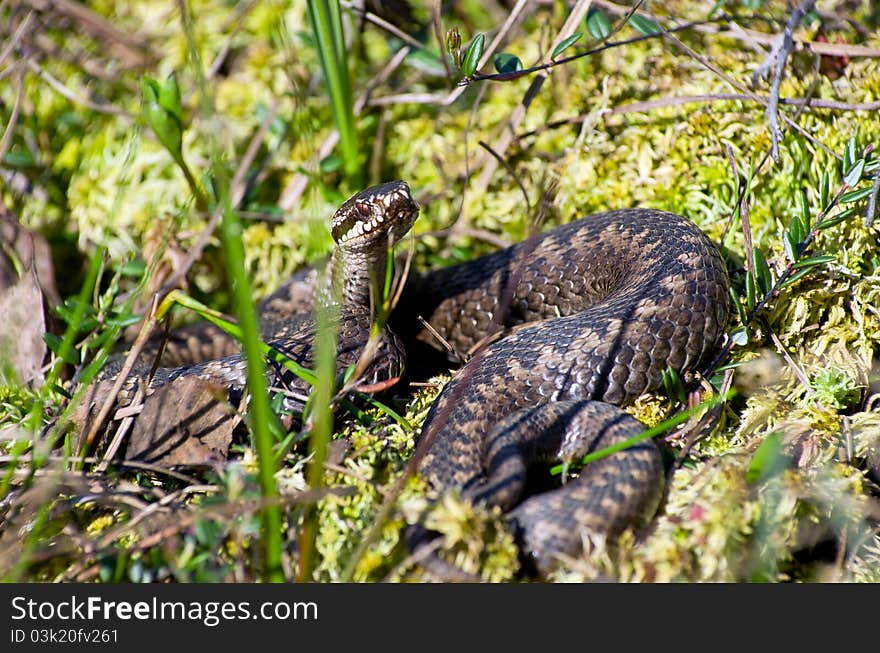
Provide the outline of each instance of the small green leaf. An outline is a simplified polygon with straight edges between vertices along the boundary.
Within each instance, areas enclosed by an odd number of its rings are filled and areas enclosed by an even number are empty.
[[[97,328],[99,324],[98,320],[92,317],[93,318],[84,318],[77,333],[87,333],[92,331]]]
[[[805,234],[799,216],[793,216],[788,227],[788,233],[790,236],[792,241],[796,246],[803,242]]]
[[[48,332],[43,334],[43,339],[51,351],[57,353],[60,349],[62,341],[61,338],[54,334]]]
[[[221,534],[221,527],[218,522],[211,519],[196,519],[194,530],[196,537],[200,544],[211,547],[216,546]]]
[[[630,17],[629,22],[637,31],[646,36],[651,36],[660,34],[661,30],[658,24],[654,21],[638,14],[634,14]]]
[[[109,341],[119,335],[112,329],[106,329],[100,332],[99,332],[97,336],[91,339],[85,344],[85,349],[89,351],[96,351],[100,349]]]
[[[863,199],[869,197],[873,189],[871,187],[867,187],[861,189],[850,191],[842,195],[840,199],[840,203],[844,204],[858,201]]]
[[[55,311],[65,322],[70,323],[73,321],[79,302],[78,298],[74,297],[66,298],[63,303],[55,308]],[[83,315],[87,318],[95,315],[95,311],[94,307],[87,303],[84,308]]]
[[[612,28],[610,20],[605,13],[594,7],[590,7],[586,20],[586,24],[588,31],[592,37],[598,40],[606,40],[611,34]]]
[[[141,88],[144,100],[144,108],[143,115],[145,121],[157,136],[161,144],[176,158],[181,155],[182,139],[182,123],[178,115],[174,112],[176,82],[165,88],[160,87],[157,81],[144,75],[141,79]],[[163,105],[163,101],[168,104],[169,109]],[[179,109],[179,94],[176,100]]]
[[[755,267],[757,285],[764,297],[772,290],[772,276],[765,257],[759,248],[754,248],[753,252]]]
[[[843,169],[848,170],[853,166],[857,158],[855,136],[855,135],[850,137],[845,148],[843,158]]]
[[[671,367],[667,367],[661,375],[665,391],[670,400],[674,402],[677,401],[681,403],[685,403],[686,397],[683,384],[677,371]]]
[[[98,322],[95,316],[96,312],[93,306],[87,304],[83,312],[83,316],[78,329],[77,333],[86,333],[92,330],[98,326]],[[73,323],[78,302],[77,298],[69,298],[63,304],[56,307],[56,311],[61,318],[69,324]]]
[[[829,228],[849,218],[856,213],[854,207],[845,210],[831,217],[827,218],[817,225],[817,229],[822,230]]]
[[[43,340],[52,352],[60,356],[63,340],[55,334],[47,333],[43,333]],[[70,348],[63,360],[67,363],[73,365],[78,365],[80,361],[78,353],[75,348]]]
[[[111,326],[116,326],[123,328],[139,322],[142,320],[142,316],[134,314],[122,314],[110,317],[106,320],[106,323]]]
[[[797,257],[797,244],[793,240],[790,232],[785,232],[783,235],[783,244],[785,253],[788,260],[792,262],[796,261]]]
[[[340,169],[343,164],[343,160],[341,156],[334,152],[320,161],[320,168],[322,173],[327,174],[334,172]]]
[[[800,211],[800,217],[805,233],[810,231],[811,216],[806,191],[802,189],[798,196],[798,203]]]
[[[414,433],[414,427],[402,416],[389,407],[368,394],[362,393],[358,393],[358,395],[362,400],[376,408],[394,420],[408,433]]]
[[[742,303],[733,288],[729,288],[728,291],[730,297],[737,311],[739,319],[741,323],[745,323],[747,317],[744,309]]]
[[[753,274],[747,270],[745,281],[746,301],[747,309],[750,311],[754,309],[756,298],[755,280]]]
[[[142,277],[146,269],[146,262],[142,259],[133,259],[120,266],[119,273],[123,276],[133,278],[138,278]]]
[[[159,83],[154,79],[148,76],[143,76],[140,81],[142,94],[147,102],[153,102],[158,103],[161,90]]]
[[[461,66],[462,72],[467,78],[475,74],[484,50],[485,40],[484,34],[480,33],[473,40],[468,47]]]
[[[805,268],[807,269],[802,269],[797,272],[784,282],[781,287],[783,288],[791,286],[807,274],[811,272],[813,268]]]
[[[2,160],[3,163],[10,167],[20,168],[24,168],[32,166],[36,164],[36,160],[30,151],[17,149],[10,149],[4,156]]]
[[[781,433],[774,432],[767,435],[752,457],[744,479],[750,484],[772,477],[785,469],[790,461],[783,451],[783,442]]]
[[[279,392],[279,393],[272,395],[270,402],[270,408],[276,415],[280,415],[284,409],[284,402],[286,398],[284,393]]]
[[[823,210],[827,208],[829,200],[830,186],[830,177],[827,170],[823,170],[820,185],[820,206]]]
[[[57,383],[53,383],[51,387],[56,392],[60,394],[64,397],[68,399],[73,399],[73,395],[68,391]],[[80,378],[88,378],[83,376]]]
[[[861,180],[865,165],[865,159],[858,159],[848,170],[845,175],[843,181],[847,185],[851,187],[856,186],[859,182]]]
[[[349,365],[341,374],[338,380],[338,385],[340,389],[342,387],[351,381],[354,377],[357,367],[356,365]]]
[[[582,36],[582,32],[575,32],[561,42],[559,44],[553,51],[550,59],[555,59],[563,52],[568,48],[579,40]]]
[[[805,223],[802,215],[797,215],[796,218],[798,222],[800,231],[802,235],[802,241],[808,235],[809,229],[809,223]],[[809,217],[806,219],[809,220]]]
[[[183,120],[180,91],[176,76],[173,72],[166,80],[165,84],[160,88],[158,99],[159,104],[169,113],[175,117],[178,122],[182,124]]]
[[[821,255],[800,260],[793,264],[793,268],[795,269],[808,268],[837,260],[835,256],[827,255]]]
[[[500,53],[495,55],[494,60],[494,65],[497,72],[502,73],[510,73],[522,70],[523,66],[521,61],[517,56],[507,53]]]

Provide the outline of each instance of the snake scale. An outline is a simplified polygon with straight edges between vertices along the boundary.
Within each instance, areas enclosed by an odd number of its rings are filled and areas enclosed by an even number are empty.
[[[695,226],[681,216],[653,209],[627,209],[586,216],[484,257],[426,273],[410,275],[401,299],[365,373],[372,383],[402,373],[406,348],[429,339],[419,317],[457,351],[477,351],[444,388],[430,410],[422,428],[419,469],[436,493],[458,489],[466,499],[502,507],[527,563],[545,574],[564,556],[580,552],[586,534],[613,535],[653,515],[661,499],[664,479],[659,449],[649,440],[587,465],[579,476],[553,489],[527,497],[534,467],[549,460],[571,461],[639,433],[644,427],[618,407],[661,385],[663,372],[669,367],[679,371],[698,369],[720,337],[727,318],[729,280],[716,246]],[[330,264],[341,284],[339,370],[357,361],[367,339],[390,247],[410,229],[419,210],[405,182],[392,182],[357,193],[336,212],[330,227],[337,245]],[[302,316],[334,293],[311,290],[311,280],[302,274],[263,302],[264,335],[278,348],[307,366],[311,361],[315,324]],[[151,383],[158,386],[182,375],[208,376],[225,382],[232,396],[244,388],[244,363],[240,354],[159,371]],[[298,378],[273,379],[273,384],[292,385],[307,393]]]

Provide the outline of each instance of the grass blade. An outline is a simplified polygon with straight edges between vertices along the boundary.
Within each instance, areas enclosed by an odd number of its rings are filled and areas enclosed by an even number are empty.
[[[308,486],[313,491],[318,491],[323,485],[324,464],[327,456],[327,447],[333,432],[333,412],[331,402],[335,392],[338,325],[338,306],[331,302],[331,306],[316,310],[317,333],[315,345],[316,373],[317,379],[310,395],[304,419],[306,423],[310,423],[309,436],[310,461],[307,473]],[[300,563],[298,577],[301,582],[307,582],[312,579],[318,530],[317,519],[317,505],[313,504],[306,508],[307,512],[300,533]]]
[[[258,319],[245,266],[244,248],[241,236],[243,229],[240,218],[232,205],[230,183],[221,149],[215,137],[209,137],[209,149],[216,196],[222,209],[221,234],[236,313],[242,332],[242,344],[247,364],[246,373],[249,395],[248,420],[258,461],[258,476],[264,506],[261,510],[262,524],[263,576],[268,582],[284,582],[285,578],[281,565],[282,541],[281,511],[277,501],[278,489],[275,479],[276,468],[273,452],[273,439],[269,424],[274,417],[270,406],[264,364],[260,344]],[[190,16],[187,11],[182,11],[182,22],[190,52],[193,75],[198,84],[201,110],[209,124],[215,111],[195,40]]]
[[[309,20],[313,30],[322,69],[330,101],[332,116],[340,137],[340,147],[345,173],[351,178],[354,185],[360,186],[362,179],[359,148],[356,131],[350,77],[345,49],[344,36],[342,28],[340,4],[338,0],[307,0],[307,7]]]
[[[733,393],[729,392],[724,395],[717,395],[695,406],[669,418],[648,429],[621,442],[588,454],[576,462],[580,465],[585,465],[589,463],[606,457],[626,449],[648,439],[655,437],[684,422],[694,415],[706,409],[710,409],[732,397]],[[551,474],[559,474],[566,471],[567,464],[560,464],[551,468]]]

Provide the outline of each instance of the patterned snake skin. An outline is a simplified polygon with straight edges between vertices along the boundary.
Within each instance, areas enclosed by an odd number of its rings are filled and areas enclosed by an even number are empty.
[[[549,460],[573,460],[639,433],[644,427],[618,407],[661,385],[664,369],[696,370],[719,339],[727,317],[729,277],[716,248],[698,228],[680,216],[656,210],[635,209],[612,211],[582,218],[503,250],[469,262],[410,277],[391,322],[399,338],[387,329],[369,372],[373,382],[401,373],[404,345],[432,340],[416,318],[421,315],[457,352],[472,350],[488,335],[491,343],[480,349],[443,390],[427,416],[420,441],[420,471],[437,493],[457,489],[467,498],[503,508],[526,559],[543,574],[552,569],[561,555],[577,555],[587,534],[613,535],[655,513],[663,490],[663,472],[658,448],[650,440],[585,466],[578,477],[553,490],[526,497],[531,467]],[[418,211],[405,183],[393,182],[358,193],[337,212],[331,228],[338,244],[332,264],[343,271],[343,292],[339,369],[356,361],[370,331],[370,297],[377,293],[376,278],[384,275],[388,248],[410,228]],[[308,311],[314,303],[306,276],[299,276],[264,302],[264,330],[271,333],[275,346],[309,366],[314,327],[310,320],[280,316],[285,310]],[[190,373],[220,378],[236,393],[244,387],[244,366],[240,355],[158,372],[159,384]],[[395,224],[367,245],[364,237]]]
[[[404,182],[392,182],[365,190],[348,199],[335,213],[331,222],[331,230],[336,246],[328,263],[328,277],[334,280],[334,288],[313,284],[305,274],[294,277],[279,291],[261,303],[261,335],[268,345],[304,366],[313,369],[316,323],[310,312],[317,306],[325,307],[338,330],[337,374],[359,363],[375,321],[374,298],[379,297],[384,282],[389,251],[412,227],[419,210]],[[171,367],[159,367],[151,377],[147,359],[160,353],[158,349],[147,348],[135,370],[126,380],[116,400],[121,407],[132,402],[139,387],[143,386],[147,394],[180,378],[194,376],[215,381],[224,386],[231,402],[237,406],[244,393],[246,385],[246,360],[233,339],[216,327],[197,324],[197,329],[186,331],[170,341],[159,361]],[[376,384],[401,375],[405,365],[405,350],[391,329],[383,329],[378,334],[372,356],[363,369],[360,379],[364,384]],[[270,387],[285,392],[284,408],[301,413],[311,388],[307,382],[281,365],[271,364],[268,369]],[[122,360],[116,360],[104,368],[104,383],[118,373]]]
[[[506,513],[525,555],[542,574],[550,570],[560,555],[576,555],[582,547],[585,532],[611,536],[653,514],[663,492],[663,476],[659,452],[651,440],[585,466],[579,477],[557,489],[523,499],[529,464],[550,459],[571,461],[640,433],[645,427],[618,408],[662,384],[662,374],[667,367],[680,371],[697,368],[721,335],[727,316],[729,280],[719,252],[701,231],[682,217],[656,210],[631,209],[588,216],[491,255],[416,279],[411,296],[415,309],[456,349],[469,350],[501,319],[510,332],[476,354],[447,385],[430,410],[423,427],[425,454],[419,469],[437,491],[459,488],[466,497],[500,506]],[[508,315],[498,315],[504,290],[514,284]]]

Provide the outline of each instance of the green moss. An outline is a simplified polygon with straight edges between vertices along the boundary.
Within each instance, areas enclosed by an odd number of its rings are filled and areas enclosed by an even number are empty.
[[[838,409],[848,409],[854,406],[861,397],[861,388],[853,378],[847,374],[845,370],[834,366],[820,369],[815,372],[812,379],[813,390],[818,401],[829,408]]]
[[[866,525],[866,497],[873,491],[859,470],[880,446],[878,402],[867,395],[880,339],[879,233],[857,217],[819,234],[812,253],[831,253],[836,258],[781,292],[747,346],[734,348],[734,361],[755,361],[734,373],[739,394],[675,474],[662,512],[648,533],[626,533],[618,542],[594,542],[591,551],[557,572],[557,580],[845,580],[878,581],[880,542]],[[504,156],[534,205],[552,181],[557,195],[543,229],[593,211],[636,205],[673,210],[693,220],[723,247],[738,292],[742,293],[744,239],[740,219],[732,220],[740,184],[771,145],[762,104],[730,100],[659,106],[649,111],[624,111],[627,105],[677,96],[731,93],[730,84],[659,38],[593,56],[554,70],[516,130],[521,136]],[[325,219],[352,190],[345,179],[321,171],[318,149],[331,132],[329,108],[313,75],[316,65],[301,0],[256,4],[239,25],[228,1],[191,1],[195,44],[206,68],[229,45],[228,60],[209,83],[215,113],[203,116],[188,63],[191,56],[173,3],[91,1],[90,6],[123,27],[145,35],[161,58],[148,72],[155,77],[178,73],[185,96],[185,157],[199,177],[209,169],[208,138],[216,138],[233,171],[271,106],[279,111],[250,171],[257,180],[242,208],[252,215],[275,209],[294,175],[307,173],[310,186],[283,220],[254,220],[243,231],[247,265],[255,293],[263,296],[296,269],[330,251]],[[25,78],[22,113],[6,164],[38,190],[24,193],[4,184],[0,197],[27,224],[48,233],[75,232],[82,252],[103,244],[116,263],[170,236],[179,251],[189,248],[208,217],[196,211],[183,176],[150,133],[138,126],[137,70],[120,69],[108,80],[96,80],[62,58],[48,57],[40,64],[77,94],[124,109],[130,116],[105,115],[70,102],[32,74]],[[384,108],[385,134],[378,150],[380,177],[407,179],[423,203],[417,235],[459,224],[514,242],[529,234],[529,209],[511,173],[501,165],[487,185],[479,185],[474,164],[487,156],[477,142],[494,143],[532,81],[522,80],[469,87],[450,107],[399,103]],[[877,140],[876,116],[870,112],[807,110],[796,119],[806,135],[787,130],[778,161],[755,171],[748,200],[752,237],[777,276],[786,265],[782,236],[805,194],[812,219],[820,213],[818,185],[827,172],[834,194],[841,178],[838,155],[854,133],[861,148]],[[352,450],[340,470],[326,472],[325,483],[340,491],[319,501],[316,580],[338,580],[412,452],[416,436],[370,410],[368,423],[340,427]],[[141,532],[111,545],[100,565],[107,578],[246,578],[256,566],[253,453],[245,447],[241,461],[222,471],[216,501],[187,501],[181,512],[247,505],[244,517],[217,516],[224,528],[213,536],[193,526],[166,552],[136,550]],[[355,570],[356,580],[421,579],[401,539],[406,525],[421,520],[441,532],[445,558],[488,580],[510,580],[517,570],[515,550],[499,515],[449,496],[435,504],[426,500],[423,485],[413,479]],[[813,75],[811,58],[796,54],[781,95],[863,103],[880,99],[880,65],[875,58],[853,58],[840,78]],[[747,82],[760,57],[733,39],[687,32],[680,37],[734,79]],[[529,63],[546,54],[546,23],[561,24],[564,9],[557,3],[536,9],[503,47]],[[493,248],[466,228],[451,241],[417,236],[417,262],[443,263],[473,257]],[[359,88],[383,66],[394,45],[371,27],[353,51],[351,66]],[[447,82],[409,62],[373,91],[374,97],[399,91],[447,94]],[[222,307],[223,267],[213,243],[192,276],[197,290]],[[770,434],[779,434],[785,466],[768,478],[747,482],[754,453]],[[481,6],[465,2],[452,10],[466,36],[495,27],[498,19]],[[0,389],[0,424],[16,423],[35,397],[14,387]],[[294,450],[277,478],[286,498],[305,490],[302,452]],[[417,431],[437,389],[397,405]],[[667,402],[649,397],[632,409],[646,424],[662,420]],[[689,0],[664,4],[669,15],[697,17],[706,11]],[[360,124],[362,141],[373,146],[378,110],[368,107]],[[0,114],[5,125],[15,101],[15,84],[0,85]],[[825,541],[843,549],[837,562],[803,554]],[[128,515],[94,509],[90,534]],[[52,38],[78,52],[82,35],[50,31]],[[288,533],[296,533],[304,511],[297,504],[286,510]],[[777,350],[771,330],[793,362],[758,353]],[[59,571],[35,568],[33,575],[53,579]],[[288,562],[297,565],[296,545],[291,543]],[[216,565],[204,561],[217,550],[222,553]],[[873,35],[862,44],[877,47],[880,37]],[[813,39],[816,25],[798,33]],[[472,177],[463,184],[466,161]]]

